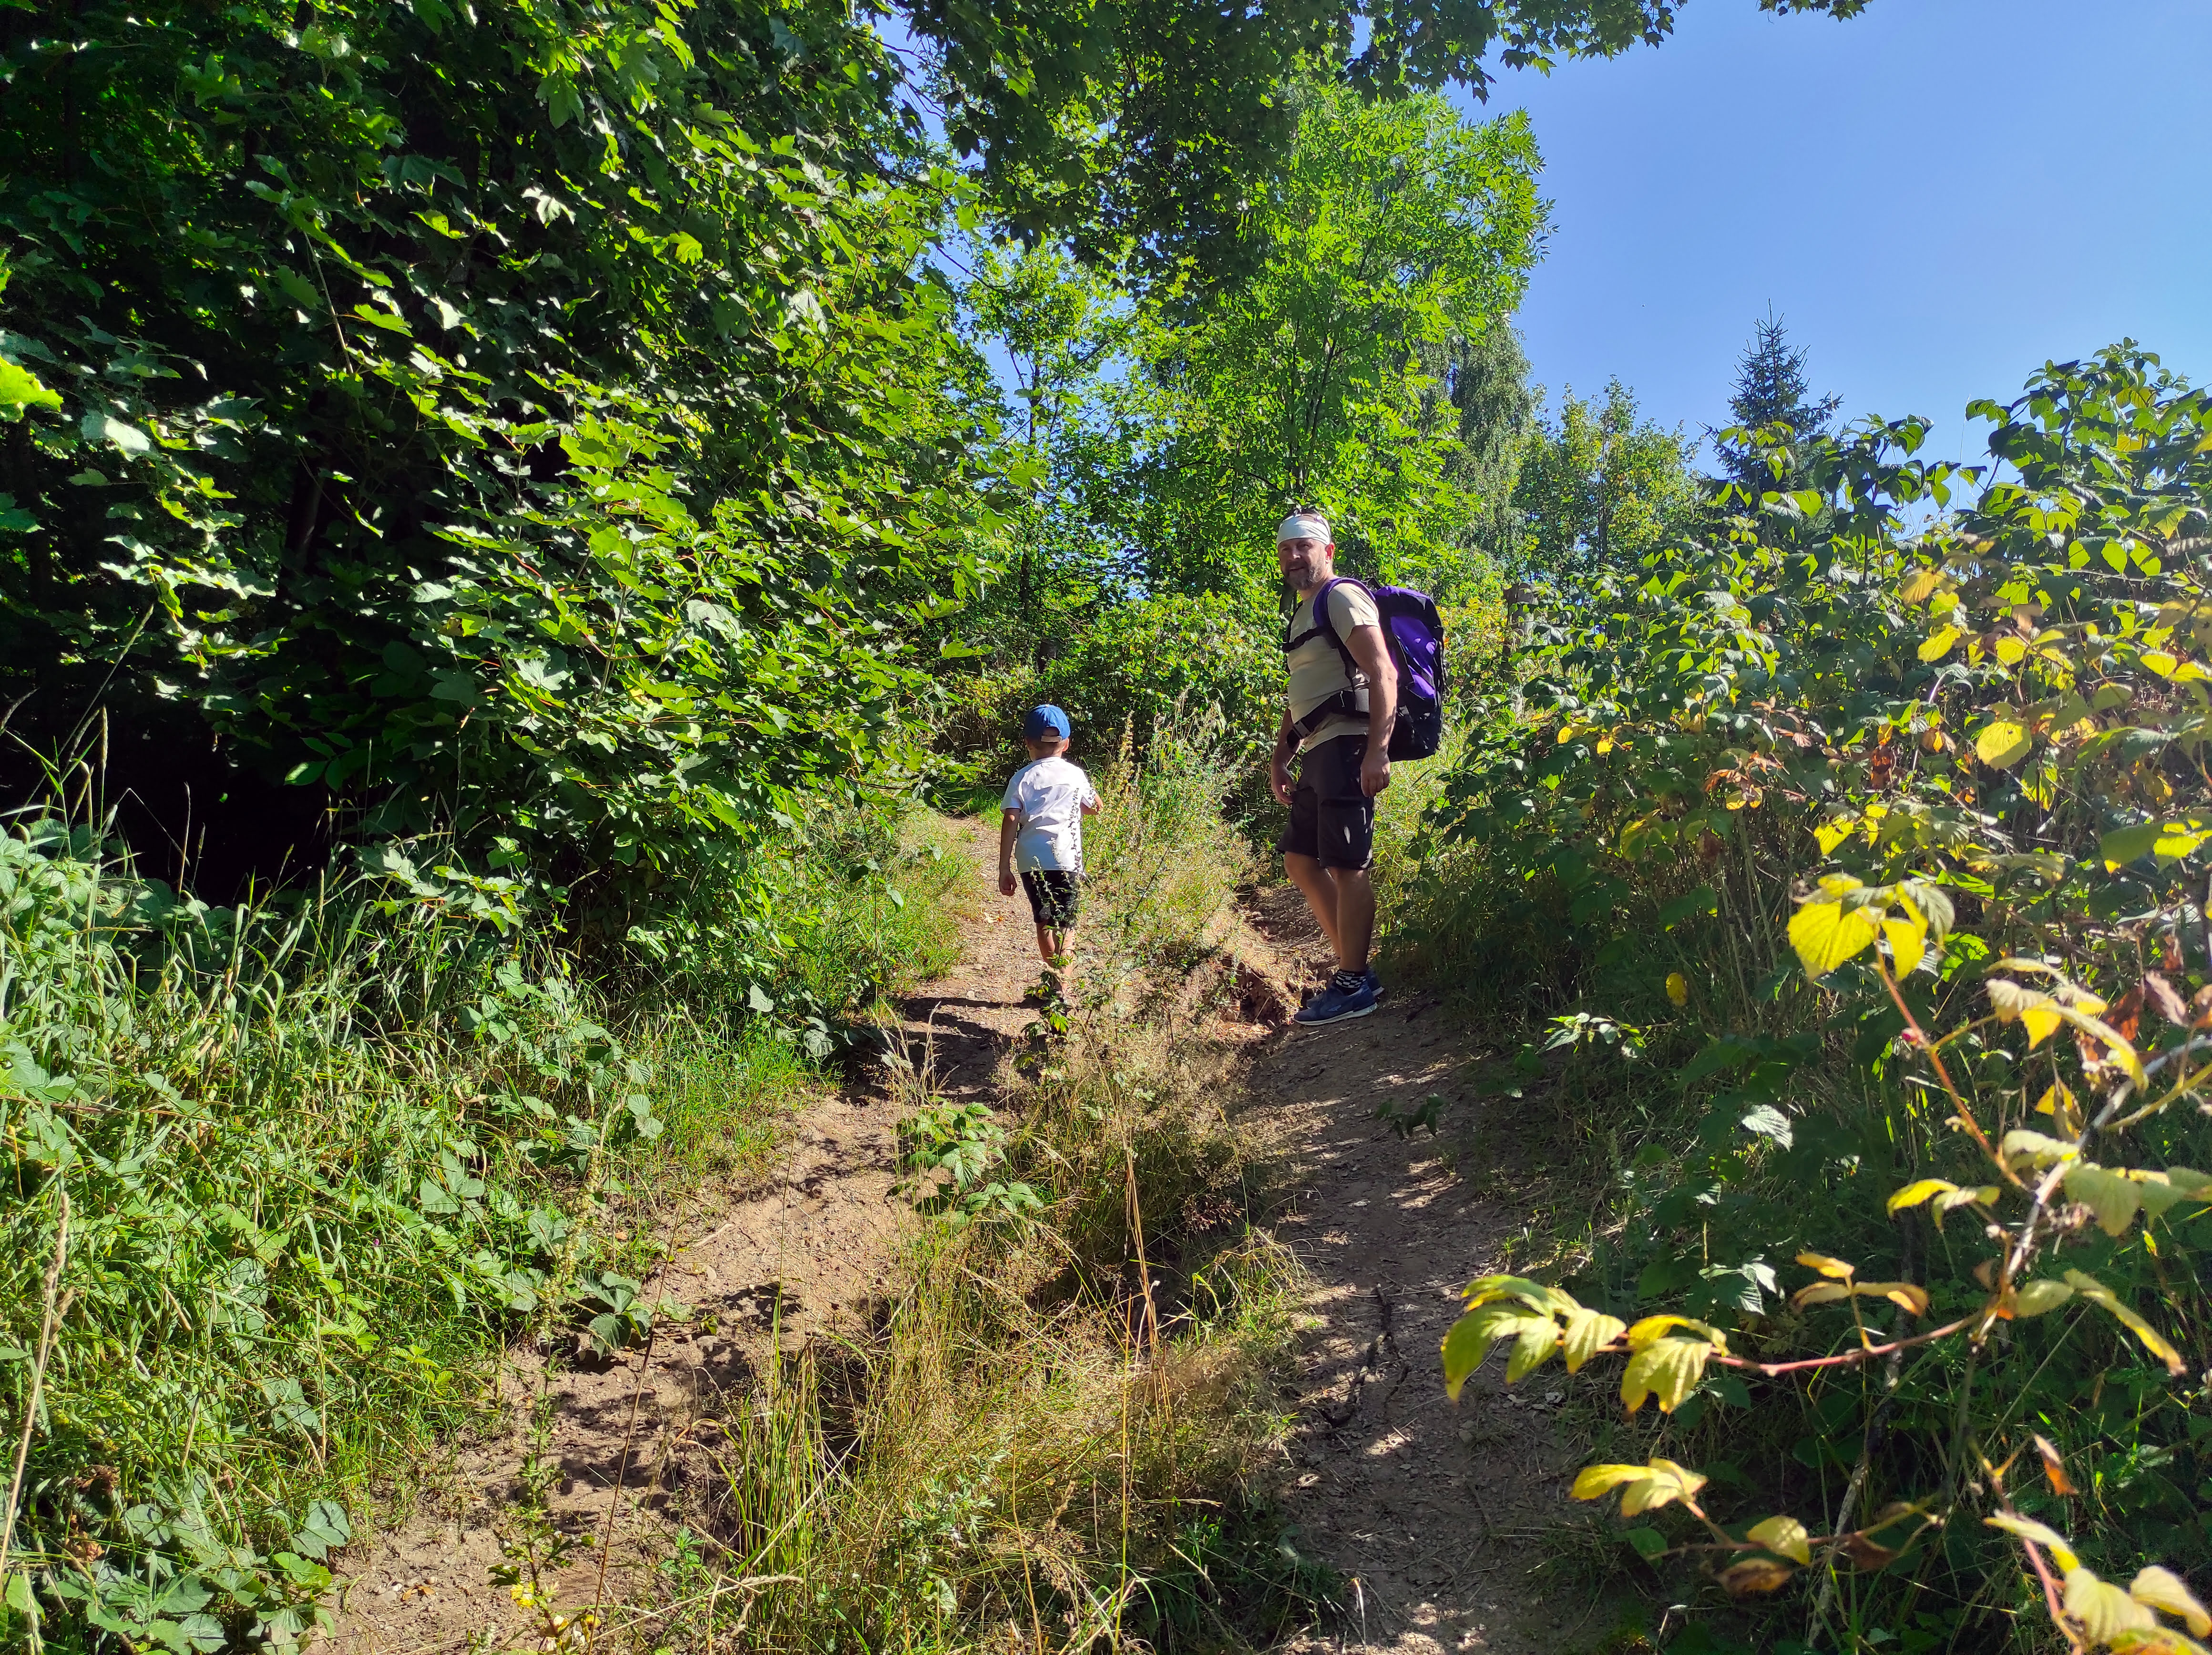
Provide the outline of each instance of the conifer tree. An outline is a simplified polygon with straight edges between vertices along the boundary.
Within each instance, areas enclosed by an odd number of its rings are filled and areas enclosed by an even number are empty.
[[[1783,321],[1771,313],[1754,324],[1754,338],[1740,360],[1735,388],[1729,400],[1733,427],[1755,433],[1781,423],[1791,428],[1793,444],[1825,432],[1841,402],[1839,396],[1813,399],[1804,370],[1807,351],[1789,347]],[[1716,444],[1726,476],[1757,493],[1797,485],[1792,475],[1776,478],[1767,452],[1751,441],[1721,439]]]

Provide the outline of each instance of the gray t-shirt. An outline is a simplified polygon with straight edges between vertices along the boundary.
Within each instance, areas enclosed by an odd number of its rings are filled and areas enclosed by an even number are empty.
[[[1366,680],[1347,673],[1344,658],[1323,634],[1316,634],[1287,653],[1290,708],[1293,720],[1303,718],[1338,694]],[[1379,612],[1371,597],[1360,586],[1346,579],[1329,590],[1329,615],[1339,639],[1348,644],[1354,627],[1379,625]],[[1302,741],[1300,752],[1310,752],[1323,743],[1346,733],[1367,734],[1370,722],[1364,716],[1338,713],[1328,717]],[[1312,600],[1306,599],[1294,611],[1286,636],[1297,637],[1312,628]]]

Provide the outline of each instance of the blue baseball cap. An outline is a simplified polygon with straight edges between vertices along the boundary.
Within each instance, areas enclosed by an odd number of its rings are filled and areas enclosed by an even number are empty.
[[[1034,707],[1026,717],[1023,730],[1024,739],[1040,740],[1053,737],[1064,740],[1072,738],[1072,724],[1067,714],[1055,705],[1045,704]]]

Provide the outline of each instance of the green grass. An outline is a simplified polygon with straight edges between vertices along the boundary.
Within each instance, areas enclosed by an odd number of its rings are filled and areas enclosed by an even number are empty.
[[[406,1487],[440,1439],[481,1414],[501,1348],[537,1328],[586,1324],[619,1341],[643,1320],[616,1242],[709,1173],[743,1175],[764,1163],[781,1112],[833,1082],[843,1021],[949,957],[963,866],[922,828],[828,815],[807,823],[745,897],[775,924],[708,964],[743,958],[791,1016],[736,1018],[716,999],[675,1000],[668,975],[602,990],[539,936],[502,937],[416,907],[383,912],[372,892],[319,890],[252,911],[207,912],[134,878],[88,836],[42,825],[0,842],[0,1409],[11,1448],[40,1383],[9,1564],[33,1591],[46,1642],[60,1649],[283,1642],[308,1628],[329,1583],[326,1558]],[[58,1328],[42,1374],[34,1358],[66,1200],[69,1222]]]

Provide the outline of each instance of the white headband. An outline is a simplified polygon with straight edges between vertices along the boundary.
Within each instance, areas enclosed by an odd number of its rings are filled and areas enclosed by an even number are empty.
[[[1313,512],[1295,512],[1283,519],[1278,529],[1278,543],[1295,538],[1310,537],[1326,543],[1334,543],[1328,522],[1319,514]]]

